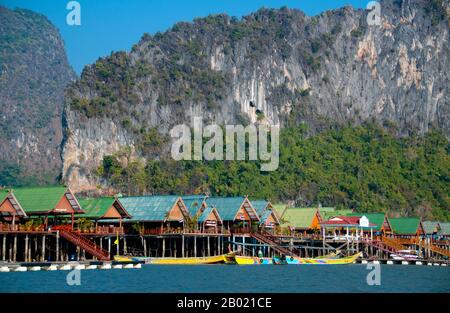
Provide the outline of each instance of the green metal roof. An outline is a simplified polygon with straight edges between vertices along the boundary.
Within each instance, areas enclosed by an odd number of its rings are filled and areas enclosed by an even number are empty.
[[[185,204],[191,216],[195,216],[198,212],[203,202],[207,197],[204,195],[189,195],[185,196],[182,196],[183,201]]]
[[[265,211],[270,202],[266,200],[251,200],[251,203],[253,207],[257,213],[259,217],[261,217]]]
[[[214,207],[209,206],[203,211],[198,220],[198,222],[202,223],[206,222],[209,215],[214,211],[219,215],[219,222],[221,222],[220,214],[218,212]]]
[[[432,234],[435,232],[439,232],[440,228],[440,226],[439,222],[428,221],[424,221],[423,223],[422,221],[423,229],[424,227],[425,234]]]
[[[282,226],[291,226],[297,228],[303,228],[307,229],[311,226],[313,219],[318,208],[288,208],[287,210],[283,210],[278,212],[281,217],[281,219],[283,222]],[[284,215],[280,215],[284,212]]]
[[[127,212],[132,216],[131,219],[127,219],[127,222],[141,222],[145,221],[149,222],[154,221],[165,221],[170,211],[175,204],[179,197],[174,195],[166,195],[164,196],[147,196],[127,197],[119,198],[120,202]]]
[[[418,218],[390,218],[389,221],[392,228],[392,231],[396,234],[403,235],[407,235],[416,234],[418,230],[420,223],[420,219]]]
[[[372,229],[375,231],[381,231],[382,228],[385,220],[385,214],[383,213],[350,213],[346,215],[349,216],[355,216],[360,217],[364,216],[368,218],[369,222],[369,223],[377,225],[375,228]]]
[[[233,221],[235,218],[239,210],[243,203],[246,198],[244,197],[211,197],[206,200],[207,204],[216,208],[220,215],[223,221]],[[248,213],[252,220],[259,220],[259,218],[254,210],[249,210]]]
[[[103,217],[107,212],[114,204],[117,200],[113,197],[103,197],[99,198],[91,198],[79,199],[79,202],[82,208],[85,212],[82,217],[97,219]],[[121,208],[118,210],[122,217],[128,217],[128,213]]]
[[[53,186],[51,187],[47,187],[13,188],[12,191],[17,200],[26,213],[43,212],[48,212],[53,210],[60,200],[64,195],[68,188],[64,186]]]
[[[447,223],[439,222],[439,225],[441,229],[440,234],[444,236],[450,236],[450,223]]]

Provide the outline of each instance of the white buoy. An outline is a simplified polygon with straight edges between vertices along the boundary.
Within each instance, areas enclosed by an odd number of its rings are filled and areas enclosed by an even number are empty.
[[[433,264],[429,262],[428,261],[427,266],[432,266]]]
[[[85,268],[88,270],[92,270],[97,269],[97,265],[90,265]]]
[[[393,261],[389,260],[387,262],[388,265],[392,265],[395,263]]]
[[[418,265],[422,265],[422,262],[420,261],[416,261],[416,263],[414,264]]]
[[[117,265],[113,265],[113,269],[122,269],[123,268],[122,264],[115,264]]]
[[[362,260],[361,263],[363,264],[367,264],[369,262],[366,260]]]
[[[47,270],[48,271],[54,271],[58,270],[58,267],[56,265],[52,265],[48,267]]]
[[[30,268],[30,271],[40,271],[41,269],[41,267],[39,266],[34,266]]]
[[[381,263],[377,260],[373,261],[373,264],[379,264]]]
[[[139,263],[139,264],[134,265],[134,268],[137,269],[141,269],[142,268],[142,264]]]
[[[10,272],[10,269],[8,267],[4,266],[3,266],[1,267],[0,268],[0,272]]]
[[[75,266],[74,269],[77,270],[82,270],[86,269],[86,266],[82,264],[79,264]]]
[[[436,266],[439,266],[439,263],[435,263],[432,265]]]
[[[402,265],[409,265],[409,262],[407,261],[402,261]]]
[[[99,268],[101,269],[108,270],[112,268],[111,265],[112,264],[107,263],[105,264],[104,264]]]
[[[448,265],[445,263],[443,263],[440,265],[446,267]]]
[[[27,270],[27,268],[22,266],[17,267],[14,271],[17,272],[26,272]]]
[[[60,266],[59,270],[65,270],[63,271],[71,270],[71,265],[67,264]]]
[[[126,264],[126,266],[125,264],[123,268],[126,269],[133,269],[133,264]]]

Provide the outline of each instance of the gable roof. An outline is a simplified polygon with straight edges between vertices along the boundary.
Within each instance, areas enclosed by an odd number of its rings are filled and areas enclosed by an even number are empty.
[[[207,196],[203,195],[189,195],[185,196],[182,196],[185,205],[191,216],[194,216],[199,213],[199,211],[201,208],[203,202],[206,201]]]
[[[395,234],[404,235],[409,235],[416,234],[420,227],[421,223],[419,218],[390,218],[389,221],[392,228],[392,230]]]
[[[0,205],[2,205],[5,201],[9,200],[10,204],[11,204],[15,211],[15,215],[19,217],[25,217],[27,216],[20,204],[15,197],[13,193],[7,190],[2,189],[1,191],[0,189]],[[2,215],[11,215],[7,213],[9,212],[1,212]]]
[[[321,223],[321,225],[325,226],[336,227],[350,227],[369,228],[373,228],[377,227],[377,225],[369,221],[369,226],[360,226],[360,220],[363,216],[335,216],[328,220]]]
[[[101,218],[105,215],[110,208],[114,206],[122,217],[123,218],[131,217],[125,209],[117,199],[113,197],[101,197],[99,198],[89,198],[79,199],[80,204],[85,213],[82,217],[92,218],[96,219]]]
[[[368,218],[369,222],[376,225],[375,229],[374,227],[373,229],[376,231],[381,231],[384,223],[386,219],[388,221],[385,214],[383,213],[350,213],[346,215],[349,216],[355,216],[360,217],[365,216]]]
[[[12,192],[19,203],[26,213],[49,213],[54,210],[56,206],[63,196],[66,196],[75,213],[84,213],[77,200],[69,188],[62,186],[52,186],[50,187],[21,187],[12,189]]]
[[[423,221],[422,223],[424,230],[425,234],[432,234],[436,232],[437,233],[439,232],[441,228],[439,222],[429,221]]]
[[[251,203],[253,207],[257,213],[259,217],[261,217],[267,208],[269,206],[270,202],[266,200],[251,200]]]
[[[240,208],[246,203],[249,205],[245,208],[251,219],[252,220],[260,221],[258,215],[250,202],[247,197],[211,197],[206,200],[207,204],[216,208],[220,215],[223,221],[234,221],[237,214]]]
[[[444,236],[450,236],[450,223],[446,222],[448,223],[439,222],[439,225],[441,229],[440,234]]]
[[[281,219],[284,221],[283,226],[290,226],[301,229],[309,229],[317,212],[318,212],[318,208],[295,208],[289,207],[291,208],[284,209],[281,213]]]
[[[131,215],[131,219],[127,219],[127,222],[134,222],[138,221],[143,222],[150,222],[155,221],[162,222],[167,220],[167,217],[171,209],[179,202],[183,205],[182,209],[184,217],[189,219],[189,214],[180,197],[175,195],[166,195],[162,196],[147,196],[125,197],[118,199],[127,212]]]
[[[198,222],[203,223],[207,221],[207,219],[211,213],[214,213],[216,217],[217,218],[219,223],[222,223],[222,220],[219,213],[218,212],[216,208],[209,206],[203,211],[198,220]]]
[[[260,224],[265,224],[268,218],[272,215],[275,221],[279,226],[280,222],[280,219],[279,221],[278,215],[275,210],[269,209],[265,211],[264,212],[260,218]]]

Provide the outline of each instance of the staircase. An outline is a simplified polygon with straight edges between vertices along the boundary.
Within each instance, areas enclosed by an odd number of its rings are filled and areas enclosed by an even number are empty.
[[[299,256],[299,254],[287,248],[281,246],[282,244],[280,240],[274,236],[266,232],[261,232],[263,233],[251,233],[251,237],[259,241],[268,245],[274,250],[281,254],[292,256]]]
[[[389,238],[390,241],[397,244],[402,245],[414,245],[419,246],[420,244],[420,239],[417,237],[414,237],[410,238]],[[424,241],[422,242],[423,248],[428,249],[434,252],[447,257],[448,258],[450,258],[450,251],[439,247],[433,244],[429,244]],[[385,239],[387,238],[383,238],[383,240]]]
[[[94,243],[75,232],[67,230],[60,230],[60,235],[67,240],[77,246],[84,250],[88,253],[102,261],[106,261],[110,260],[109,253],[105,250],[99,247]]]
[[[397,249],[393,246],[388,244],[385,242],[378,240],[374,240],[372,241],[368,240],[364,240],[366,244],[378,250],[383,251],[390,254],[394,253],[395,254],[399,252],[397,251],[402,249]]]
[[[395,239],[387,237],[382,237],[381,242],[385,245],[390,247],[396,251],[400,250],[404,250],[405,249],[402,243],[401,243]]]
[[[431,244],[424,244],[424,248],[427,249],[428,249],[434,252],[447,257],[448,258],[450,258],[450,251],[439,247],[435,245]]]

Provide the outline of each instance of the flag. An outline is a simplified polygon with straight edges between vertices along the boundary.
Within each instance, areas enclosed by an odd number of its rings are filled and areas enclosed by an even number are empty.
[[[115,241],[114,240],[114,245],[118,245],[119,243],[119,235],[117,231],[117,237]]]

